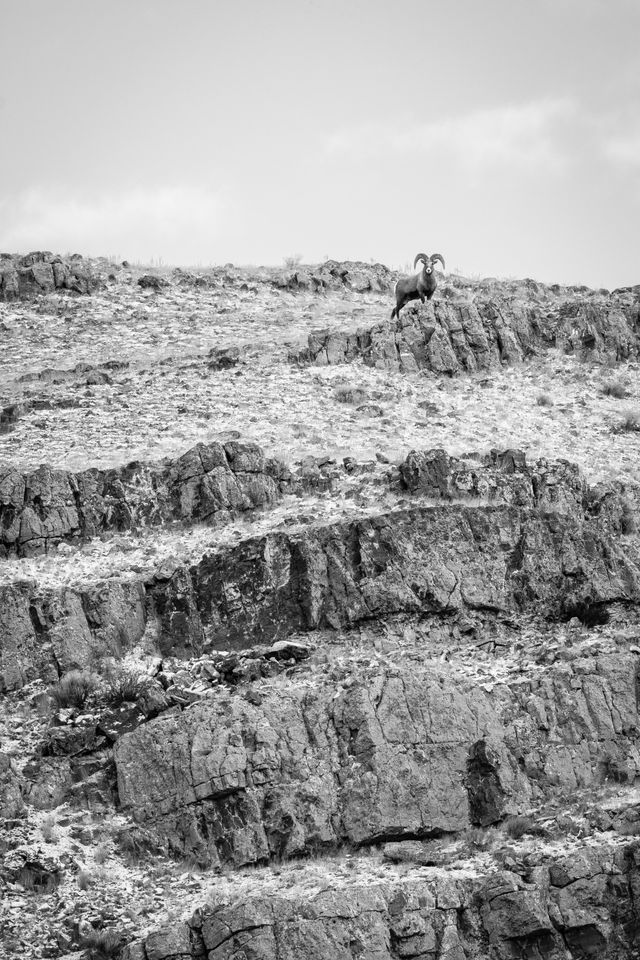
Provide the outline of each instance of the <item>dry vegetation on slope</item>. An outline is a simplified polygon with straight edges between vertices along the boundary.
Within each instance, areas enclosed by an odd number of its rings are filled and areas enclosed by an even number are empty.
[[[640,300],[637,287],[610,293],[514,281],[442,279],[434,302],[389,321],[393,275],[382,266],[327,264],[312,268],[149,271],[102,262],[14,267],[0,259],[0,334],[0,551],[0,779],[2,931],[7,957],[122,956],[124,960],[250,957],[254,960],[543,958],[633,957],[638,948],[640,726],[636,699],[639,626]]]

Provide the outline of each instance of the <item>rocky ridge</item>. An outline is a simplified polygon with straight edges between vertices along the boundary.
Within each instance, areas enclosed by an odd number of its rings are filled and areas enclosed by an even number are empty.
[[[519,300],[513,297],[480,294],[470,298],[452,287],[445,287],[443,294],[452,298],[432,301],[424,305],[410,305],[403,310],[401,317],[350,333],[320,330],[310,334],[307,348],[294,356],[298,361],[320,364],[344,363],[362,359],[366,364],[404,373],[412,373],[424,369],[447,375],[463,372],[488,371],[523,360],[551,347],[596,358],[609,357],[619,360],[637,357],[640,347],[640,311],[637,298],[624,291],[612,295],[574,300],[546,298]]]

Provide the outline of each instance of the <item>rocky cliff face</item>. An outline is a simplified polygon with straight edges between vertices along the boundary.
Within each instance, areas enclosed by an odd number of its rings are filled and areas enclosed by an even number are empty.
[[[295,958],[349,960],[354,956],[390,960],[402,957],[435,960],[511,960],[515,957],[561,958],[598,956],[612,960],[634,957],[639,918],[632,904],[638,886],[637,843],[629,843],[614,850],[597,846],[565,856],[523,866],[521,873],[500,870],[487,875],[472,875],[466,870],[426,871],[421,880],[399,878],[327,885],[325,889],[294,887],[287,897],[262,894],[257,883],[246,895],[223,905],[206,907],[188,921],[155,932],[142,944],[127,949],[125,960],[180,960],[206,956],[213,960],[241,956],[271,960]]]
[[[318,331],[310,335],[307,349],[297,355],[300,362],[332,364],[362,359],[366,364],[404,373],[425,369],[444,374],[490,370],[522,360],[550,347],[559,347],[566,352],[595,357],[608,356],[618,360],[637,357],[639,348],[640,316],[637,296],[623,292],[616,295],[569,300],[546,298],[540,302],[526,298],[479,295],[469,297],[452,290],[453,300],[442,299],[406,307],[399,318],[351,333]]]
[[[587,656],[481,688],[468,681],[461,666],[408,672],[400,669],[352,679],[344,688],[328,685],[314,691],[305,684],[280,685],[249,701],[235,694],[207,700],[178,716],[157,719],[120,738],[114,748],[120,801],[140,822],[152,825],[183,852],[237,866],[310,853],[348,843],[357,846],[458,832],[472,825],[486,827],[540,803],[553,792],[568,792],[615,776],[633,781],[640,767],[636,690],[637,656],[616,654]]]
[[[571,464],[540,462],[529,467],[517,451],[461,460],[437,451],[411,452],[400,467],[400,483],[418,502],[386,512],[274,531],[205,553],[197,563],[187,564],[168,557],[145,579],[131,575],[90,584],[47,588],[21,580],[0,584],[0,662],[3,687],[13,689],[29,680],[87,666],[99,652],[120,655],[143,640],[162,655],[192,656],[211,648],[243,649],[285,638],[297,631],[336,630],[400,615],[438,618],[473,611],[494,615],[537,609],[556,619],[581,604],[636,603],[640,596],[640,575],[634,539],[623,536],[627,505],[613,490],[591,491]],[[133,465],[106,477],[98,471],[75,478],[45,470],[11,484],[16,503],[39,500],[42,520],[30,505],[5,525],[5,542],[28,554],[64,539],[147,523],[200,519],[223,524],[239,512],[274,504],[285,490],[300,489],[300,481],[276,461],[266,461],[258,447],[235,442],[198,447],[175,462],[158,466]]]

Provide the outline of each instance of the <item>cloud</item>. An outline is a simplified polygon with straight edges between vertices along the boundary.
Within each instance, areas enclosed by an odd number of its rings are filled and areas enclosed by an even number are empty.
[[[533,169],[562,169],[566,164],[566,158],[558,140],[562,125],[576,112],[572,100],[562,98],[476,110],[465,115],[426,122],[409,121],[387,125],[371,124],[336,133],[326,140],[325,152],[328,157],[378,157],[382,154],[393,155],[412,154],[450,159],[469,170],[505,166]]]
[[[190,251],[202,250],[208,238],[218,234],[223,205],[221,195],[202,187],[173,185],[154,188],[144,186],[88,197],[57,187],[48,189],[34,188],[10,198],[0,198],[0,249],[7,251],[50,249],[57,252],[74,251],[96,255],[114,254],[139,259],[161,256],[168,260],[177,257],[183,262],[191,256]]]
[[[640,129],[620,133],[604,139],[602,143],[602,149],[606,158],[614,164],[621,167],[640,169]]]

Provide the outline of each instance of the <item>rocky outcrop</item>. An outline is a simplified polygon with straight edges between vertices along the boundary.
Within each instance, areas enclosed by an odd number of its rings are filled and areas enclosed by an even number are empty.
[[[564,460],[538,460],[528,464],[524,453],[518,450],[492,451],[488,454],[462,457],[451,457],[443,449],[431,449],[424,451],[412,450],[399,466],[403,487],[413,494],[444,500],[476,500],[558,512],[583,519],[588,502],[590,508],[595,499],[576,465]]]
[[[634,541],[619,537],[625,516],[618,496],[590,491],[570,464],[540,461],[529,469],[520,453],[509,451],[474,460],[450,458],[442,451],[412,452],[400,467],[404,485],[417,495],[438,496],[442,503],[409,507],[382,514],[270,532],[205,554],[197,564],[164,561],[149,579],[112,579],[90,586],[44,590],[29,582],[7,583],[0,588],[0,672],[5,687],[15,688],[27,680],[85,666],[98,649],[117,657],[143,638],[162,655],[194,656],[207,647],[240,650],[286,638],[296,631],[337,630],[398,616],[442,618],[474,611],[486,616],[530,610],[551,618],[569,616],[582,605],[600,607],[617,602],[636,604],[640,598],[640,575]],[[91,499],[81,483],[83,511],[70,506],[53,514],[69,533],[82,529],[87,535],[105,529],[105,516],[112,529],[160,521],[164,516],[207,519],[271,501],[288,479],[277,480],[255,447],[237,444],[195,449],[165,469],[163,486],[135,465],[126,488],[122,471],[106,515],[104,487]],[[62,489],[54,502],[65,504],[67,475],[53,477],[37,473],[46,490]]]
[[[234,896],[229,902],[211,903],[198,911],[187,921],[177,921],[124,948],[123,960],[185,960],[205,956],[212,960],[243,956],[264,960],[330,960],[351,960],[354,956],[387,960],[403,957],[419,960],[512,960],[517,957],[544,960],[581,960],[598,955],[603,960],[628,960],[635,955],[640,918],[636,900],[639,878],[637,842],[612,849],[604,844],[552,856],[528,858],[520,873],[502,869],[475,874],[465,869],[434,870],[421,876],[360,879],[357,873],[350,884],[330,877],[308,890],[296,885],[285,894],[269,894],[259,889],[259,878],[242,897]]]
[[[640,350],[640,303],[626,295],[603,297],[574,297],[565,301],[555,302],[492,298],[480,295],[460,300],[435,299],[427,304],[406,306],[400,317],[350,334],[326,330],[310,333],[307,348],[294,358],[301,362],[324,364],[344,363],[360,358],[369,365],[408,373],[423,369],[445,374],[495,369],[505,364],[518,362],[539,351],[554,346],[590,357],[624,359],[637,357]]]
[[[371,676],[353,676],[344,686],[292,684],[246,697],[222,691],[180,715],[161,717],[120,738],[114,748],[120,801],[142,824],[154,824],[179,851],[236,865],[304,854],[346,843],[358,846],[462,831],[472,824],[486,826],[540,802],[551,793],[599,783],[611,775],[632,781],[640,771],[640,742],[636,701],[637,661],[635,654],[619,652],[607,655],[583,656],[497,683],[479,686],[451,667],[386,670]]]
[[[45,553],[62,542],[77,541],[115,530],[132,530],[138,527],[180,520],[218,522],[242,512],[271,504],[290,488],[291,474],[280,461],[267,458],[257,444],[232,441],[225,443],[199,444],[177,459],[153,463],[136,462],[109,470],[90,469],[76,474],[43,465],[27,474],[0,465],[0,556],[30,556]]]
[[[274,287],[292,292],[304,292],[321,293],[331,291],[351,291],[356,293],[385,292],[391,290],[398,276],[396,272],[379,263],[374,264],[355,261],[338,262],[332,259],[316,266],[303,266],[293,267],[278,274],[271,281]]]
[[[65,290],[85,294],[91,293],[100,285],[100,281],[88,263],[79,254],[66,259],[48,252],[34,252],[24,256],[5,254],[0,254],[0,300],[8,301],[27,298],[60,290]]]

